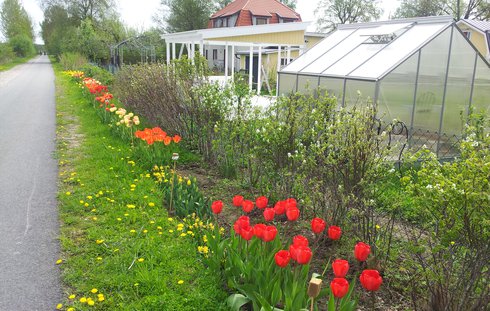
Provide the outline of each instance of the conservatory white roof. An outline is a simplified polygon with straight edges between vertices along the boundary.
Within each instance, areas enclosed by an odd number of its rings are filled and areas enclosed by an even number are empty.
[[[405,19],[377,22],[340,25],[336,31],[281,70],[281,73],[288,73],[321,76],[346,77],[370,80],[377,80],[381,78],[417,51],[445,29],[451,26],[453,19],[449,16],[432,17]]]

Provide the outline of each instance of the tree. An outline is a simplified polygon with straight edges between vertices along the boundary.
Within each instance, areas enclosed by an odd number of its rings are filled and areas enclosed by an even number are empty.
[[[284,4],[294,10],[295,9],[296,9],[297,0],[280,0],[280,2]]]
[[[395,13],[394,17],[399,18],[445,15],[452,15],[456,20],[463,19],[470,19],[468,18],[484,20],[490,18],[490,4],[489,0],[471,0],[467,1],[461,0],[452,0],[448,1],[442,0],[402,0],[402,3]]]
[[[161,15],[156,17],[156,21],[160,24],[164,31],[169,32],[179,32],[200,29],[206,28],[209,18],[214,10],[214,6],[213,2],[206,0],[162,0],[163,11]]]
[[[28,37],[32,41],[34,37],[34,33],[31,20],[29,16],[18,0],[4,0],[4,1],[0,9],[0,29],[5,38],[9,40],[17,36],[21,36]]]
[[[234,1],[232,0],[216,0],[215,7],[215,9],[216,11],[220,10],[225,7],[232,2]]]
[[[336,28],[336,24],[347,24],[361,22],[367,22],[373,20],[378,19],[382,13],[382,9],[379,8],[377,0],[321,0],[315,12],[317,19],[317,23],[319,30],[332,30]]]

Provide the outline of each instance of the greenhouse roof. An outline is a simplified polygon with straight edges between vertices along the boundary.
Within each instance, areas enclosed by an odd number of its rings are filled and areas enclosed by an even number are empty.
[[[370,80],[379,80],[388,73],[434,38],[453,23],[452,17],[448,16],[417,18],[366,23],[339,25],[337,30],[280,71],[283,73],[290,73],[307,75],[337,77]]]

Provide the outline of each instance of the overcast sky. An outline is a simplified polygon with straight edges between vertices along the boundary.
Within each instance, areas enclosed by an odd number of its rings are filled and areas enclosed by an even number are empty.
[[[152,21],[152,17],[158,9],[160,5],[160,0],[118,0],[116,2],[118,6],[118,10],[125,24],[140,30],[149,28],[153,25]],[[20,0],[28,13],[34,21],[35,29],[37,36],[37,43],[41,42],[40,35],[38,34],[40,31],[39,23],[43,20],[43,14],[40,8],[38,0]],[[297,0],[297,6],[296,10],[302,17],[303,21],[315,21],[314,11],[318,4],[319,0]],[[384,13],[382,19],[388,19],[394,12],[399,5],[399,0],[381,0],[381,5],[384,10]],[[4,0],[0,0],[1,4]],[[0,41],[4,38],[0,37]]]

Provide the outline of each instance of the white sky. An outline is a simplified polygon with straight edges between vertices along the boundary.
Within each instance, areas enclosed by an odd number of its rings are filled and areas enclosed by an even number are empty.
[[[119,0],[115,2],[118,4],[118,11],[120,14],[124,23],[139,30],[150,28],[153,24],[152,17],[157,11],[160,5],[160,0]],[[38,0],[20,0],[26,10],[33,20],[35,26],[35,30],[37,34],[37,38],[36,42],[42,43],[39,33],[40,31],[39,23],[43,20],[43,14],[40,8]],[[301,16],[303,21],[315,21],[314,11],[320,0],[297,0],[297,5],[296,10]],[[380,0],[381,6],[385,10],[382,19],[388,19],[394,12],[399,5],[400,0]],[[0,33],[0,41],[3,39]],[[0,0],[1,4],[4,0]]]

